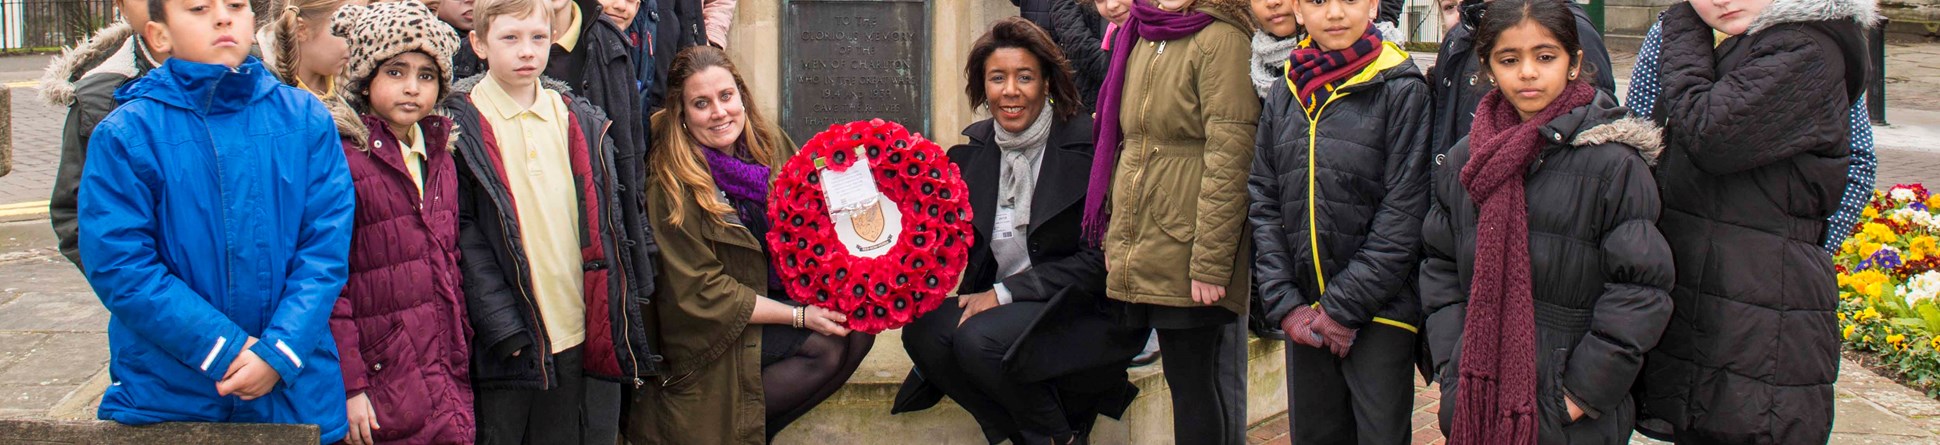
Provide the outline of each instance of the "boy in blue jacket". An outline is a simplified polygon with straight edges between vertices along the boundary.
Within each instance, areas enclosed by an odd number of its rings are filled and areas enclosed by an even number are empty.
[[[79,193],[79,245],[89,282],[110,313],[111,383],[98,410],[100,418],[133,425],[170,421],[296,423],[319,425],[322,443],[337,442],[346,434],[345,397],[336,350],[326,323],[346,277],[354,198],[348,168],[329,114],[313,95],[279,83],[248,50],[255,30],[246,0],[155,0],[143,37],[174,58],[116,91],[122,106],[99,123],[90,141]]]

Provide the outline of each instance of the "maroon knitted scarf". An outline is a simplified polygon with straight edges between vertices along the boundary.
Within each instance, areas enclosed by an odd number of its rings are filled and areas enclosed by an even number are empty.
[[[1571,82],[1549,106],[1526,122],[1498,90],[1488,92],[1477,107],[1469,139],[1471,158],[1461,170],[1459,180],[1479,209],[1471,287],[1463,335],[1455,409],[1449,443],[1453,445],[1511,444],[1535,444],[1537,440],[1536,367],[1536,339],[1524,180],[1530,165],[1546,145],[1539,129],[1562,114],[1590,103],[1596,92],[1585,82]]]

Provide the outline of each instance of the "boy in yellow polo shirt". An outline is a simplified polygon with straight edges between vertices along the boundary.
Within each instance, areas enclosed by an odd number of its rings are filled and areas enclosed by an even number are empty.
[[[489,0],[478,3],[472,48],[489,66],[486,74],[457,82],[447,110],[461,131],[455,144],[461,179],[459,235],[465,291],[474,332],[473,357],[479,442],[516,444],[536,440],[581,443],[615,443],[621,387],[611,381],[639,382],[656,372],[640,310],[650,292],[651,269],[626,251],[652,242],[628,236],[615,159],[616,151],[605,114],[540,73],[546,70],[552,39],[553,10],[539,0]]]

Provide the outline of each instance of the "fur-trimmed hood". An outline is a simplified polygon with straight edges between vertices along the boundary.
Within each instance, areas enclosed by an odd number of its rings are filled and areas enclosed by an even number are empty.
[[[1655,166],[1666,145],[1661,127],[1648,119],[1632,116],[1629,109],[1618,104],[1615,98],[1606,93],[1599,92],[1592,102],[1555,119],[1544,127],[1545,138],[1568,139],[1571,147],[1583,148],[1609,144],[1621,144],[1635,149],[1649,165]]]
[[[353,142],[354,146],[360,150],[365,150],[368,143],[370,132],[356,113],[342,98],[329,98],[322,101],[329,112],[342,140]]]
[[[40,98],[48,104],[59,107],[71,106],[76,100],[76,83],[86,76],[100,72],[109,72],[131,78],[139,74],[135,44],[135,30],[127,22],[116,22],[99,30],[92,36],[71,47],[66,48],[48,64],[40,80]]]
[[[1747,29],[1747,34],[1754,34],[1779,24],[1848,19],[1869,28],[1879,23],[1882,17],[1879,12],[1876,0],[1774,0]]]
[[[1665,147],[1661,128],[1648,119],[1633,116],[1629,116],[1593,127],[1578,134],[1572,141],[1571,146],[1584,147],[1612,143],[1624,144],[1636,148],[1649,165],[1655,165]]]

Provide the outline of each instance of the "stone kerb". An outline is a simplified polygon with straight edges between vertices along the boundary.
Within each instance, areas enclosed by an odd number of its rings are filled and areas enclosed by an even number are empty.
[[[773,443],[790,444],[836,443],[858,445],[899,445],[920,442],[924,445],[983,445],[988,444],[972,416],[947,398],[931,409],[895,415],[889,414],[892,403],[911,365],[901,342],[900,329],[880,333],[871,352],[848,383],[832,397],[783,431]],[[1170,444],[1174,438],[1169,390],[1159,364],[1131,369],[1129,379],[1141,389],[1121,421],[1099,416],[1090,439],[1091,443],[1139,445]],[[1284,342],[1253,339],[1248,344],[1247,385],[1247,425],[1256,426],[1286,413]]]
[[[112,422],[33,419],[0,419],[0,443],[119,445],[193,444],[214,445],[311,445],[319,442],[319,430],[313,425],[191,423],[168,423],[145,426],[128,426]]]

